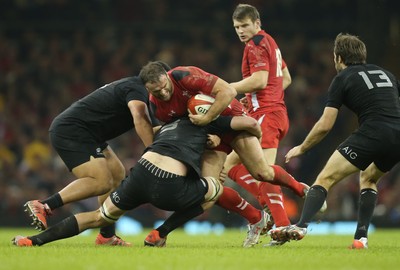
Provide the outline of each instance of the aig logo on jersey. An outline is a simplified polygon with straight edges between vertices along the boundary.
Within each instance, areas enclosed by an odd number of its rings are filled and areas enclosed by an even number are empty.
[[[347,147],[342,148],[340,151],[351,158],[352,160],[353,158],[353,160],[357,158],[358,154],[357,153],[352,150],[354,149],[352,149],[347,146]]]

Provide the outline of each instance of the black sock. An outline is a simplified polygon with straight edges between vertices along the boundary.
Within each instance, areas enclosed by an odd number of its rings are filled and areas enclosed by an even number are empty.
[[[100,229],[100,233],[103,237],[108,238],[109,238],[115,235],[116,227],[115,223],[111,224],[107,226],[103,227]]]
[[[354,239],[359,239],[362,237],[367,237],[368,233],[368,230],[372,217],[377,200],[377,191],[376,191],[372,189],[368,188],[366,189],[362,189],[360,192],[359,203],[357,228],[354,237]]]
[[[167,219],[161,226],[156,229],[160,232],[159,233],[160,237],[165,238],[170,232],[186,223],[188,221],[195,217],[196,217],[204,212],[204,211],[201,205],[197,206],[180,211],[175,212],[169,217]]]
[[[41,200],[40,202],[49,206],[51,210],[58,208],[64,205],[64,204],[61,197],[59,193],[57,193],[44,200]]]
[[[80,233],[78,224],[75,216],[71,216],[53,226],[49,227],[47,230],[37,235],[27,237],[32,240],[33,245],[37,245],[40,246],[47,243],[57,240],[71,237],[79,234]]]
[[[323,204],[327,196],[327,191],[324,187],[317,185],[313,185],[309,190],[306,197],[303,208],[301,216],[299,221],[296,225],[303,228],[307,227],[310,222],[318,211],[319,211]]]

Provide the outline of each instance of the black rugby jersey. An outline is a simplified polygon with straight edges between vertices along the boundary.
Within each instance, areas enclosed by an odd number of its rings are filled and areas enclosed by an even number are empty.
[[[149,151],[160,153],[159,154],[171,157],[184,163],[191,167],[200,177],[201,173],[201,160],[206,144],[207,138],[207,134],[219,133],[232,131],[230,125],[232,117],[230,116],[219,116],[216,120],[205,126],[197,126],[191,123],[188,117],[181,118],[170,123],[163,125],[161,129],[156,134],[152,145],[146,148],[144,152]]]
[[[134,100],[142,101],[148,104],[148,93],[139,77],[135,76],[121,79],[105,85],[79,100],[74,103],[54,119],[52,124],[49,130],[57,132],[61,136],[71,138],[83,138],[86,136],[81,132],[87,132],[99,142],[104,142],[120,135],[133,128],[133,121],[130,110],[127,105],[129,101]]]
[[[357,65],[351,65],[344,69],[334,78],[329,88],[328,97],[326,106],[339,109],[343,104],[354,112],[358,117],[359,125],[368,120],[394,122],[400,122],[399,83],[393,74],[386,70],[378,66],[371,64],[361,64]]]

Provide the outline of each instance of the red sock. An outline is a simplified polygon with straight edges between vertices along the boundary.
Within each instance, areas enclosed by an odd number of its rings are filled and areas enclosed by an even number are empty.
[[[274,222],[277,227],[290,225],[290,221],[284,208],[284,204],[283,203],[284,199],[282,191],[280,186],[271,184],[267,182],[262,182],[259,187],[259,201],[262,206],[268,206],[269,209],[274,220]]]
[[[256,197],[258,197],[257,196],[259,192],[259,181],[253,178],[253,177],[248,171],[243,164],[239,164],[235,166],[231,168],[231,169],[228,173],[229,178],[236,182],[238,184]]]
[[[217,202],[218,205],[225,209],[236,213],[247,219],[250,224],[257,223],[261,218],[261,212],[241,197],[237,191],[229,187],[224,186],[223,192]]]
[[[284,186],[294,191],[298,196],[302,197],[305,195],[304,192],[304,185],[303,185],[299,182],[292,176],[288,173],[281,167],[277,165],[271,165],[274,171],[275,175],[273,181],[278,185]]]
[[[276,226],[285,226],[290,225],[290,221],[285,210],[283,206],[283,196],[281,188],[279,185],[274,185],[267,182],[260,182],[253,178],[244,165],[240,164],[235,166],[228,172],[228,176],[246,190],[256,197],[258,201],[262,207],[267,206],[270,210]]]

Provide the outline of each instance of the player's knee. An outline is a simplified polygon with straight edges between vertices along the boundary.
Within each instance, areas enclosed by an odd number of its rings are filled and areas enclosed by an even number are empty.
[[[317,178],[314,184],[317,185],[323,186],[326,190],[329,190],[334,184],[340,180],[341,179],[338,179],[332,175],[328,175],[328,174],[321,173]]]
[[[262,170],[263,176],[263,181],[272,182],[275,177],[275,172],[272,166],[269,165],[265,168],[267,169]]]
[[[272,182],[274,178],[274,173],[273,169],[269,166],[266,166],[268,167],[256,169],[251,172],[251,174],[256,180],[264,182]]]
[[[362,171],[360,174],[360,188],[376,188],[376,185],[379,180],[381,176],[381,174],[378,170],[372,171],[374,170],[369,170],[367,169],[366,171]]]
[[[115,189],[114,185],[114,181],[112,176],[108,173],[96,178],[94,184],[92,188],[97,196],[105,194]]]

